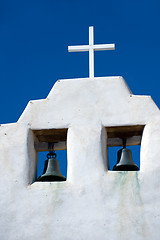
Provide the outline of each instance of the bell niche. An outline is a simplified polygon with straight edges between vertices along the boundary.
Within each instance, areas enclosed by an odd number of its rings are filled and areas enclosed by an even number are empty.
[[[33,130],[35,142],[34,143],[34,148],[37,153],[38,158],[37,159],[37,176],[35,176],[36,183],[37,182],[55,182],[66,181],[67,171],[67,129],[45,129],[41,130]],[[57,152],[58,154],[58,159],[57,156]]]
[[[108,158],[108,169],[112,171],[139,171],[140,169],[140,148],[144,125],[134,125],[130,126],[122,126],[110,127],[106,127],[107,138]],[[119,147],[123,147],[120,150]],[[117,154],[117,158],[116,160],[116,156]]]

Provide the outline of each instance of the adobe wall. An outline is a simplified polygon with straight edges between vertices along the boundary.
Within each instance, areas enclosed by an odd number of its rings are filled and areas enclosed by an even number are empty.
[[[57,81],[46,99],[35,101],[30,101],[17,123],[0,125],[0,170],[1,174],[0,181],[0,239],[9,240],[23,239],[28,240],[36,239],[75,240],[89,239],[96,240],[102,239],[122,240],[126,239],[135,240],[159,240],[160,230],[159,226],[160,218],[160,207],[159,203],[160,195],[160,163],[159,159],[160,153],[160,117],[159,110],[150,96],[137,96],[133,95],[122,77],[103,77],[105,78],[85,79],[61,80]],[[33,131],[44,129],[63,129],[68,128],[67,141],[67,157],[68,165],[66,182],[54,182],[50,183],[40,182],[35,182],[37,159],[37,154],[34,148],[35,137]],[[141,168],[139,172],[113,172],[107,170],[107,136],[106,127],[127,126],[145,125],[142,137],[140,158]]]

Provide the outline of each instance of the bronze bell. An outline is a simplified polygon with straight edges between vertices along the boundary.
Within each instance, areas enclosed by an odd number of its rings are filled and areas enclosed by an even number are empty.
[[[62,181],[66,181],[66,178],[61,174],[58,160],[56,159],[56,155],[54,151],[49,151],[49,154],[47,154],[47,160],[45,162],[43,174],[36,180],[38,181],[45,182]]]
[[[138,171],[139,169],[137,165],[135,164],[134,163],[132,158],[132,154],[131,150],[127,149],[126,146],[126,140],[123,140],[123,149],[120,149],[117,154],[117,164],[113,167],[113,171]]]

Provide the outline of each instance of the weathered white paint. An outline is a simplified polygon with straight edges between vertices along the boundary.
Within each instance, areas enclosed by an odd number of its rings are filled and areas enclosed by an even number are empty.
[[[35,239],[60,240],[84,240],[89,239],[96,240],[103,239],[122,240],[126,239],[135,240],[159,240],[160,232],[160,189],[159,185],[160,181],[160,115],[159,110],[150,96],[137,96],[133,95],[122,77],[106,77],[102,78],[95,78],[93,82],[88,79],[61,80],[57,81],[47,98],[43,100],[30,101],[17,123],[0,125],[0,174],[0,239],[7,240],[30,240]],[[47,183],[35,182],[37,157],[34,147],[35,137],[31,130],[40,129],[51,129],[54,128],[68,128],[67,145],[68,165],[67,182]],[[142,136],[141,153],[141,170],[137,172],[112,172],[107,170],[107,137],[104,127],[113,126],[142,125],[146,125]]]
[[[89,26],[89,45],[72,46],[68,46],[68,51],[71,52],[78,52],[89,51],[89,77],[92,79],[94,79],[94,51],[112,50],[115,50],[115,44],[98,44],[94,45],[94,29],[92,25],[90,28]]]

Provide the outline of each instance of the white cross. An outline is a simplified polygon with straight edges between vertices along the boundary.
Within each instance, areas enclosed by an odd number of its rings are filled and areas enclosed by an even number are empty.
[[[89,45],[70,46],[68,46],[68,51],[70,52],[74,52],[89,51],[89,76],[92,80],[94,77],[94,50],[98,51],[99,50],[115,50],[115,44],[98,44],[94,45],[94,29],[92,25],[90,28],[89,26]]]

